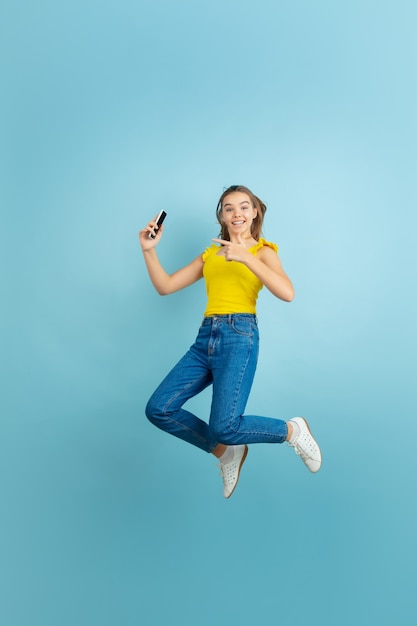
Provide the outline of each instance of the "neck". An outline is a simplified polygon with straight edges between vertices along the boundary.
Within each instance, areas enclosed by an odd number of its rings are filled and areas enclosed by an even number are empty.
[[[250,235],[246,236],[241,236],[241,238],[245,244],[254,242],[256,240],[251,236],[253,235]],[[238,237],[233,235],[229,235],[231,243],[239,243],[239,239]]]

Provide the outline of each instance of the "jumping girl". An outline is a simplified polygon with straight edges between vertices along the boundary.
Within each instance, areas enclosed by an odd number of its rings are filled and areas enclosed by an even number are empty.
[[[219,199],[216,215],[221,228],[220,238],[189,264],[170,275],[161,266],[156,253],[156,247],[162,237],[163,227],[158,228],[155,221],[151,221],[139,234],[139,239],[150,278],[159,295],[166,295],[185,288],[201,278],[205,279],[208,298],[203,320],[194,344],[161,383],[147,403],[146,412],[148,419],[159,428],[219,458],[225,498],[229,498],[236,487],[242,466],[248,453],[248,443],[281,443],[287,441],[311,472],[317,472],[321,465],[321,452],[304,417],[295,417],[288,421],[244,413],[257,365],[259,335],[256,314],[256,303],[259,291],[265,285],[273,295],[288,303],[295,297],[292,283],[284,271],[275,246],[261,237],[262,225],[267,206],[245,186],[235,185],[225,190]],[[199,393],[212,384],[212,404],[208,423],[183,408],[186,401]]]

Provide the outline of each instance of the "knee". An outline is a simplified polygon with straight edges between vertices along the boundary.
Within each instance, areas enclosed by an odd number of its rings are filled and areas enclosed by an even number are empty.
[[[159,426],[159,425],[163,419],[163,413],[162,409],[159,405],[154,396],[152,396],[149,400],[145,408],[145,414],[149,421],[154,424]]]
[[[229,426],[221,428],[214,430],[214,437],[217,442],[224,445],[236,445],[237,432]]]

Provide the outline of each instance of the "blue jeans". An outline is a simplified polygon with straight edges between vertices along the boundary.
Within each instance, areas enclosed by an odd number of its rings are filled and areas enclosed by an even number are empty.
[[[155,391],[146,407],[146,414],[149,420],[159,428],[210,453],[220,443],[230,445],[257,443],[282,443],[286,439],[288,432],[286,421],[253,415],[243,415],[256,369],[258,355],[259,337],[256,315],[248,314],[229,314],[204,318],[195,342],[184,356],[171,371]],[[213,391],[209,424],[202,420],[190,412],[182,408],[185,402],[199,393],[211,384]]]

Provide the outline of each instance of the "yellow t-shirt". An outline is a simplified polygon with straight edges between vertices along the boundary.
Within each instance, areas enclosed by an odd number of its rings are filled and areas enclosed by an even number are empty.
[[[202,257],[204,264],[203,271],[208,299],[205,316],[239,313],[245,313],[256,314],[256,303],[259,291],[263,288],[262,282],[242,263],[234,261],[226,261],[223,255],[216,255],[221,246],[213,244],[203,252]],[[278,252],[277,245],[260,238],[257,244],[248,249],[251,254],[256,255],[257,251],[264,246],[270,247]]]

